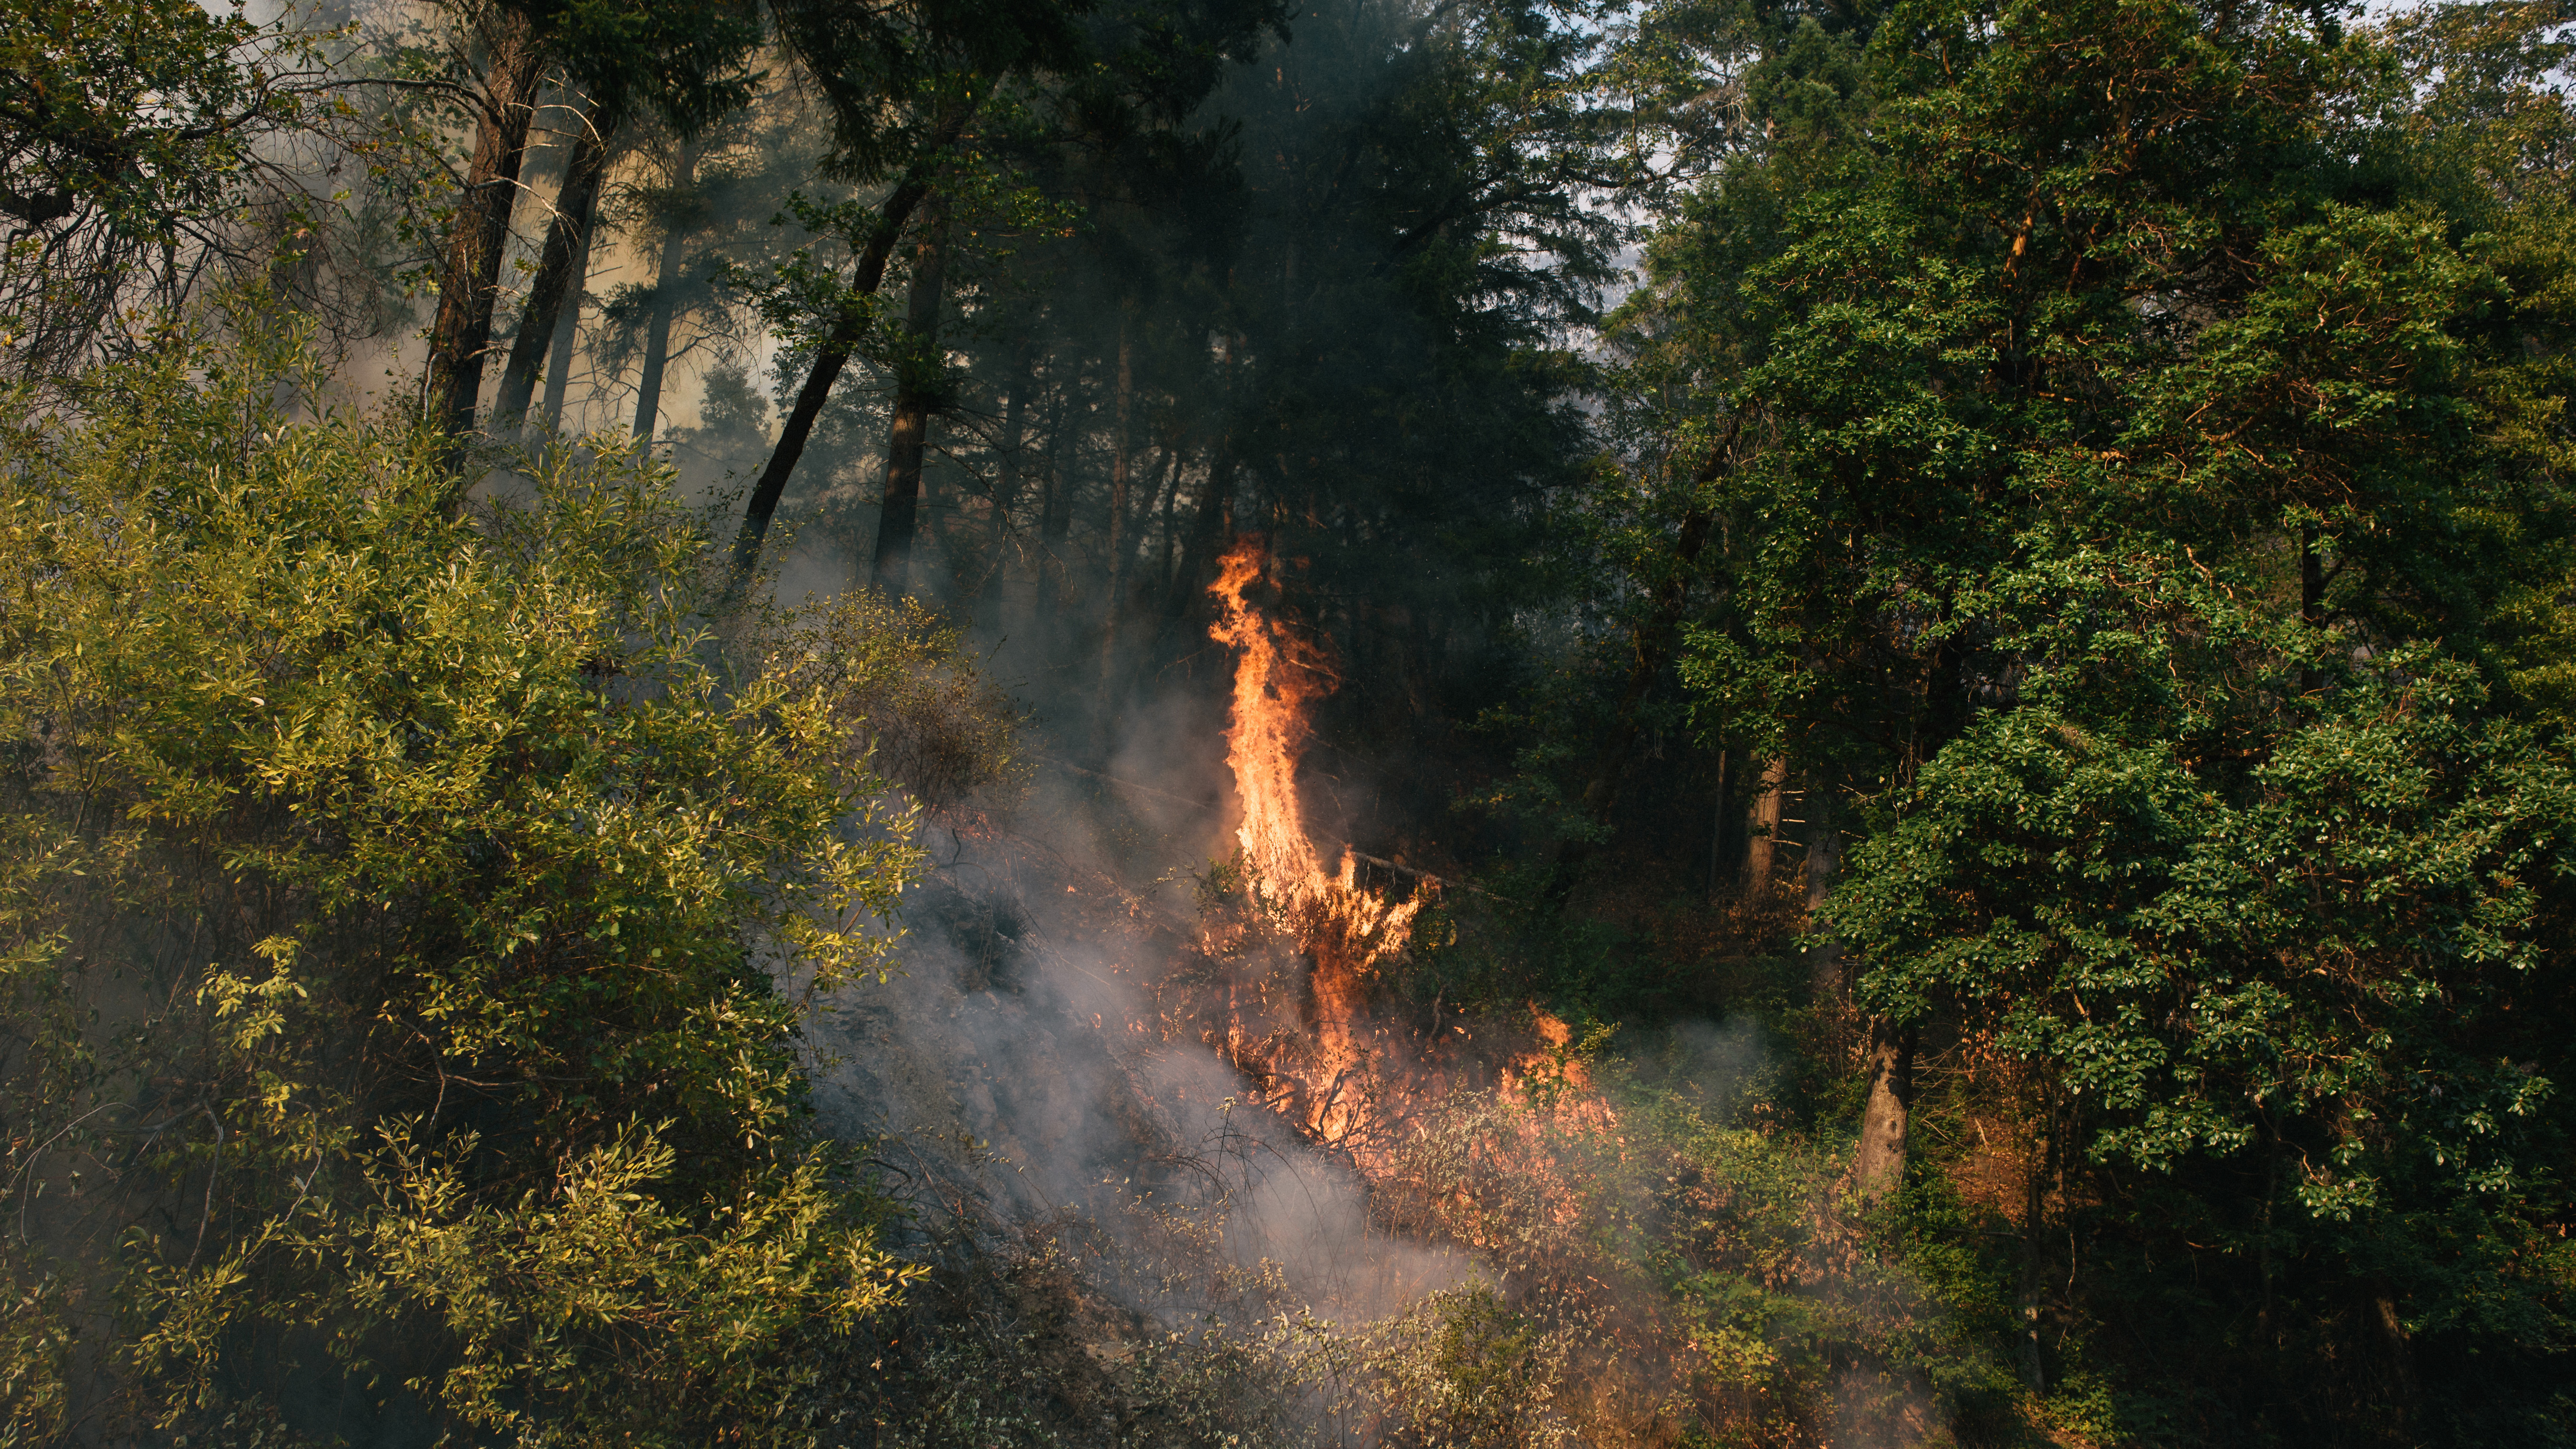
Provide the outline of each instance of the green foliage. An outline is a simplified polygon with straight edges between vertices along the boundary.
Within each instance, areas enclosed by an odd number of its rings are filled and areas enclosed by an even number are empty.
[[[60,375],[84,360],[93,344],[129,330],[116,311],[140,291],[168,301],[179,284],[175,257],[216,240],[252,189],[258,143],[294,122],[322,78],[307,41],[285,21],[255,22],[240,5],[214,10],[186,0],[138,0],[96,5],[12,0],[0,8],[0,213],[8,222],[0,253],[0,350],[8,377],[23,381]]]
[[[769,1442],[790,1434],[780,1396],[812,1367],[791,1346],[885,1305],[907,1272],[875,1244],[880,1213],[844,1154],[809,1134],[785,964],[818,989],[886,968],[889,938],[877,928],[919,858],[850,735],[850,678],[813,674],[785,632],[760,669],[731,675],[704,624],[703,537],[665,497],[665,477],[608,449],[536,459],[530,496],[461,522],[446,514],[435,440],[395,423],[320,410],[294,338],[252,330],[84,377],[75,409],[21,413],[2,480],[0,711],[9,732],[7,926],[9,1182],[30,1205],[30,1235],[11,1238],[11,1423],[40,1435],[73,1393],[112,1423],[182,1426],[236,1399],[344,1374],[357,1403],[532,1442]]]
[[[2378,1205],[2383,1175],[2400,1172],[2445,1195],[2518,1197],[2533,1185],[2515,1149],[2553,1090],[2536,1042],[2503,1024],[2566,991],[2541,944],[2558,933],[2555,903],[2575,866],[2576,776],[2522,726],[2474,719],[2480,691],[2460,665],[2400,654],[2381,675],[2338,692],[2314,724],[2283,739],[2241,780],[2219,778],[2209,740],[2109,738],[2035,703],[1983,722],[1929,764],[1898,826],[1854,851],[1854,878],[1832,915],[1876,963],[1865,990],[1871,1006],[1904,1020],[1950,1001],[1999,1054],[2046,1060],[2100,1122],[2092,1151],[2158,1169],[2193,1151],[2233,1152],[2300,1123],[2321,1134],[2294,1194],[2313,1212],[2347,1217]]]
[[[1582,1092],[1453,1093],[1379,1181],[1387,1208],[1404,1226],[1474,1247],[1508,1292],[1474,1288],[1428,1298],[1376,1333],[1378,1392],[1409,1442],[1470,1445],[1675,1442],[1801,1442],[1799,1435],[1889,1435],[1904,1423],[1968,1422],[2015,1401],[2014,1387],[1993,1354],[2005,1295],[1974,1215],[1929,1187],[1902,1218],[1866,1227],[1846,1209],[1843,1140],[1788,1130],[1776,1108],[1779,1068],[1755,1033],[1674,1032],[1633,1058],[1594,1057]]]
[[[94,209],[116,230],[164,240],[220,206],[250,137],[285,118],[292,105],[271,66],[255,66],[278,35],[240,13],[218,14],[192,4],[145,3],[80,8],[15,0],[0,23],[0,135],[5,135],[7,178],[0,209],[30,227],[43,227]]]
[[[2552,1362],[2566,1340],[2566,1140],[2553,1119],[2568,987],[2554,950],[2571,897],[2565,707],[2567,284],[2563,17],[2545,6],[2431,6],[2370,30],[2283,6],[1932,4],[1782,25],[1743,82],[1768,131],[1651,242],[1651,282],[1618,318],[1631,392],[1613,419],[1637,463],[1673,478],[1633,532],[1644,579],[1686,515],[1717,522],[1678,673],[1711,744],[1785,753],[1812,783],[1841,782],[1855,845],[1822,919],[1858,960],[1858,1004],[1949,1073],[1983,1074],[2016,1138],[2007,1212],[2063,1216],[2114,1262],[2092,1289],[2025,1289],[2027,1311],[2070,1325],[2133,1301],[2151,1260],[2189,1251],[2216,1282],[2148,1329],[2224,1363],[2269,1353],[2266,1387],[2235,1395],[2135,1361],[2102,1405],[2163,1403],[2205,1432],[2349,1433],[2375,1441],[2476,1403],[2532,1404],[2506,1367],[2436,1383],[2413,1366]],[[2034,1380],[2083,1356],[2064,1335],[2021,1366]],[[1681,465],[1723,435],[1737,447],[1685,488]]]

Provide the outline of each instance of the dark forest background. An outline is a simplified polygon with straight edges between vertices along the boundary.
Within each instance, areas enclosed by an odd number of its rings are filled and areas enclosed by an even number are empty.
[[[2567,409],[2576,309],[2576,9],[2548,0],[2355,9],[2246,0],[1757,4],[1692,0],[473,0],[304,8],[0,0],[0,1084],[7,1190],[0,1443],[2556,1444],[2576,1433],[2570,929],[2576,906],[2576,438]],[[817,1013],[1017,938],[1172,941],[1239,911],[1209,582],[1248,537],[1267,552],[1258,601],[1324,650],[1303,786],[1318,828],[1426,912],[1374,997],[1388,1017],[1530,1043],[1555,1088],[1457,1088],[1359,1175],[1369,1234],[1458,1254],[1455,1282],[1362,1316],[1223,1254],[1220,1208],[964,1207],[836,1115]],[[1609,1105],[1588,1125],[1529,1104],[1578,1089]]]

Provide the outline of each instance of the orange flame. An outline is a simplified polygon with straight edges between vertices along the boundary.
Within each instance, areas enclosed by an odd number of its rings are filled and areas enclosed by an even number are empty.
[[[1221,558],[1219,576],[1210,589],[1218,610],[1210,636],[1238,651],[1227,752],[1243,814],[1237,835],[1257,896],[1310,956],[1317,1059],[1299,1073],[1307,1094],[1306,1127],[1327,1141],[1341,1140],[1356,1123],[1362,1094],[1339,1091],[1345,1079],[1372,1069],[1362,1038],[1367,978],[1377,962],[1404,948],[1423,900],[1390,902],[1357,886],[1357,862],[1345,849],[1336,871],[1327,872],[1304,817],[1294,781],[1307,738],[1309,709],[1333,688],[1329,657],[1322,648],[1285,627],[1248,601],[1245,594],[1266,572],[1268,552],[1258,535],[1245,535]]]
[[[1247,594],[1266,572],[1270,557],[1260,536],[1244,535],[1220,560],[1211,637],[1237,651],[1227,752],[1243,815],[1237,835],[1256,899],[1308,960],[1309,1040],[1290,1044],[1250,1027],[1238,1000],[1227,1025],[1227,1053],[1238,1065],[1290,1088],[1281,1102],[1315,1138],[1348,1150],[1365,1172],[1386,1165],[1390,1108],[1406,1113],[1432,1106],[1445,1091],[1447,1074],[1368,1015],[1368,986],[1379,964],[1405,949],[1435,878],[1405,901],[1390,901],[1359,886],[1357,858],[1345,847],[1336,870],[1327,871],[1296,791],[1297,768],[1309,736],[1308,713],[1335,685],[1328,653],[1251,602]],[[1509,1097],[1551,1102],[1550,1115],[1606,1128],[1616,1117],[1590,1089],[1583,1063],[1569,1055],[1571,1029],[1532,1003],[1533,1048],[1495,1065],[1496,1086]]]

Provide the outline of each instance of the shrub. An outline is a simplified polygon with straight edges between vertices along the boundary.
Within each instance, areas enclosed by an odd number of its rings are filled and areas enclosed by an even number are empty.
[[[298,1432],[351,1436],[397,1422],[530,1443],[757,1443],[795,1437],[778,1410],[814,1358],[796,1345],[882,1308],[907,1274],[876,1241],[881,1209],[843,1154],[810,1131],[795,1040],[804,1000],[778,986],[786,964],[813,990],[888,967],[884,917],[919,859],[864,756],[848,749],[849,701],[772,650],[735,669],[707,632],[705,542],[652,465],[598,441],[532,461],[526,499],[455,516],[438,440],[397,419],[323,409],[295,335],[242,325],[82,379],[64,408],[19,407],[0,474],[0,1111],[12,1198],[0,1367],[10,1440],[214,1425],[265,1400]]]

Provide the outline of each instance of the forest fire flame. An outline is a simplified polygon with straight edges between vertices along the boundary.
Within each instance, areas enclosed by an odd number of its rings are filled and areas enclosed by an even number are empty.
[[[1337,683],[1327,649],[1251,599],[1266,574],[1272,557],[1260,535],[1244,535],[1223,557],[1210,592],[1216,609],[1210,636],[1237,653],[1226,741],[1242,815],[1236,836],[1252,893],[1262,910],[1311,965],[1301,1014],[1305,1038],[1292,1046],[1260,1028],[1240,1001],[1229,1012],[1225,1050],[1237,1065],[1284,1088],[1275,1102],[1315,1138],[1367,1160],[1380,1154],[1369,1138],[1393,1125],[1388,1113],[1426,1106],[1446,1088],[1448,1073],[1370,1014],[1370,985],[1380,965],[1404,951],[1438,881],[1427,875],[1406,899],[1391,899],[1361,884],[1359,855],[1344,846],[1330,869],[1297,792],[1297,771],[1311,733],[1310,712]],[[1561,1020],[1532,1008],[1536,1051],[1493,1065],[1505,1090],[1549,1070],[1579,1086],[1582,1067],[1563,1060],[1571,1032]]]
[[[1327,871],[1296,791],[1296,772],[1310,731],[1309,712],[1332,688],[1331,660],[1324,650],[1248,600],[1248,591],[1265,575],[1270,555],[1259,535],[1245,535],[1223,557],[1212,590],[1217,615],[1210,636],[1237,651],[1227,752],[1243,813],[1237,836],[1257,899],[1311,958],[1313,1060],[1302,1063],[1273,1059],[1262,1066],[1301,1079],[1305,1128],[1328,1143],[1349,1138],[1370,1092],[1341,1090],[1374,1070],[1365,1027],[1367,977],[1375,963],[1405,947],[1424,898],[1390,901],[1359,886],[1356,857],[1344,850],[1337,871]],[[1252,1045],[1238,1027],[1230,1044],[1239,1060]]]

